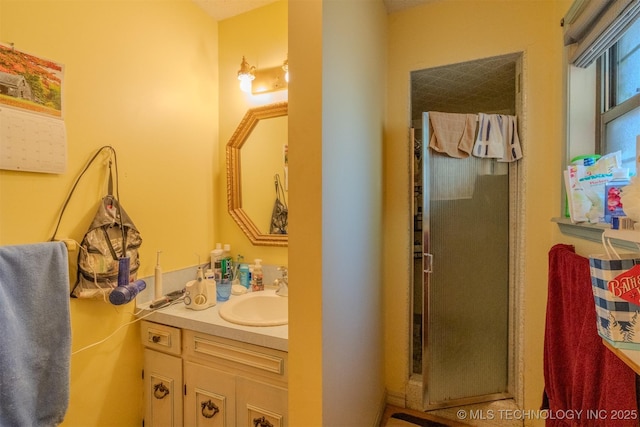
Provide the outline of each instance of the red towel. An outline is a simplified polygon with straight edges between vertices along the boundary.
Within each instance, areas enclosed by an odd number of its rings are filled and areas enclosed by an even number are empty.
[[[625,427],[638,426],[638,418],[635,381],[635,372],[604,346],[596,328],[596,316],[590,276],[589,260],[576,254],[572,245],[557,244],[549,251],[548,294],[544,346],[544,364],[545,396],[543,407],[549,410],[546,427],[583,426],[604,427]]]

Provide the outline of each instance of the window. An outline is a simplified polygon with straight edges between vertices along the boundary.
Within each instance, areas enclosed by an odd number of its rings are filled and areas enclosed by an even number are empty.
[[[565,164],[577,156],[599,153],[622,152],[623,166],[629,168],[631,173],[640,175],[640,170],[636,172],[636,139],[640,132],[640,72],[640,0],[574,0],[562,20],[566,59],[567,119],[567,144],[564,158]],[[574,224],[567,218],[556,218],[563,233],[595,242],[601,242],[602,228],[599,224]],[[637,251],[636,245],[623,243],[624,248]]]
[[[603,154],[621,150],[623,167],[628,167],[631,174],[636,176],[636,138],[640,133],[640,73],[636,70],[640,69],[640,20],[636,20],[618,41],[599,58],[598,68],[600,72],[600,77],[597,81],[599,85],[600,115],[598,135],[600,139],[599,151]]]

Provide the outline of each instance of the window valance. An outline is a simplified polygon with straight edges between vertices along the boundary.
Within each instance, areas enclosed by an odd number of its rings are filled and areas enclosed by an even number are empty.
[[[640,16],[640,0],[575,0],[562,21],[564,29],[564,46],[570,46],[569,59],[570,63],[579,67],[586,68],[616,42],[633,22]]]

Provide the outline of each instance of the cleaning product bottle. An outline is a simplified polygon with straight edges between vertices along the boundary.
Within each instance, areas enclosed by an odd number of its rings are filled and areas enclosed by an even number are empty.
[[[262,265],[261,264],[262,260],[260,259],[255,259],[254,262],[254,269],[253,273],[254,283],[255,283],[253,289],[255,291],[260,291],[264,290],[263,277]]]

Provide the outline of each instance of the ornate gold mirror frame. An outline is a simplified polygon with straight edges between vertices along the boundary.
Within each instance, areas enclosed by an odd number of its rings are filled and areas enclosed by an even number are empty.
[[[260,120],[288,115],[288,102],[282,102],[254,108],[248,110],[227,144],[226,149],[227,191],[227,201],[229,213],[248,238],[254,245],[273,246],[288,246],[288,235],[276,234],[263,234],[243,208],[242,203],[241,160],[241,149]]]

